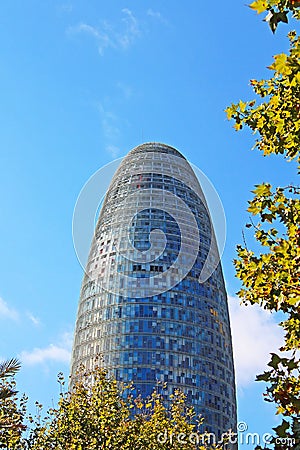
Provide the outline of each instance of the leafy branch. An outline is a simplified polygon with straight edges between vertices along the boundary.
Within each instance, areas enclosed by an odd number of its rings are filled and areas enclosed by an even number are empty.
[[[284,330],[284,342],[279,350],[286,353],[279,355],[272,353],[268,368],[264,373],[257,376],[257,380],[268,382],[264,399],[277,405],[277,414],[283,415],[282,423],[274,429],[277,437],[290,437],[295,443],[294,449],[300,449],[300,363],[297,355],[300,348],[300,188],[292,185],[273,188],[270,183],[265,182],[256,186],[253,191],[254,197],[249,201],[248,211],[252,216],[246,227],[254,230],[254,237],[261,248],[261,252],[255,252],[242,245],[237,245],[237,257],[234,261],[237,276],[243,285],[237,294],[244,304],[257,304],[271,312],[282,312],[284,318],[279,324]],[[296,160],[300,163],[300,40],[295,31],[291,31],[288,36],[290,43],[289,54],[282,53],[274,56],[274,62],[268,67],[274,74],[268,79],[250,81],[255,94],[260,98],[246,102],[241,101],[226,108],[227,118],[235,121],[234,127],[238,132],[245,126],[249,127],[257,137],[254,147],[260,150],[264,156],[281,153],[287,161]],[[249,6],[259,13],[268,12],[265,18],[274,33],[279,22],[288,23],[289,15],[300,20],[300,1],[292,0],[256,0]],[[273,437],[272,443],[276,450],[284,448]]]
[[[273,33],[275,33],[277,27],[280,22],[288,23],[288,19],[289,15],[297,19],[300,19],[300,0],[256,0],[248,6],[259,14],[266,12],[268,13],[264,20],[268,23]]]

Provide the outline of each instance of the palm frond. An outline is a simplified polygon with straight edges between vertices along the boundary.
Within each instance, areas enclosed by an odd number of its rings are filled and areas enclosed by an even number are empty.
[[[10,360],[4,361],[0,363],[0,379],[4,379],[15,375],[19,370],[21,366],[21,365],[19,360],[15,358],[11,358]]]
[[[1,387],[0,385],[0,401],[4,401],[13,396],[18,392],[14,390],[6,387]]]

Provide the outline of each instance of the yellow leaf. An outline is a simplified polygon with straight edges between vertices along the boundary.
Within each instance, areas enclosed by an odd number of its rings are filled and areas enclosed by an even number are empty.
[[[242,124],[240,123],[236,123],[234,126],[235,130],[238,131],[242,128]]]
[[[251,9],[254,9],[259,14],[263,12],[267,9],[267,2],[263,0],[257,0],[255,1],[249,5]]]
[[[275,60],[274,63],[270,66],[269,67],[270,69],[275,71],[284,75],[287,75],[291,73],[291,69],[288,64],[287,59],[287,55],[284,53],[273,56]]]
[[[247,105],[247,104],[246,102],[242,102],[240,99],[239,104],[240,111],[243,113],[246,109]]]

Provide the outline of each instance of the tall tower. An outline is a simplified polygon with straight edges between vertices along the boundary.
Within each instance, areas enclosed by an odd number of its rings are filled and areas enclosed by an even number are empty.
[[[236,401],[231,336],[226,292],[213,229],[205,199],[197,178],[187,160],[176,149],[161,143],[147,143],[134,148],[124,159],[113,177],[99,216],[83,280],[78,311],[73,349],[71,374],[75,374],[78,364],[83,363],[88,369],[92,364],[96,355],[102,355],[104,365],[121,381],[133,381],[137,392],[144,397],[150,395],[158,381],[166,382],[168,395],[178,387],[186,393],[187,399],[205,418],[206,429],[218,435],[236,427]]]

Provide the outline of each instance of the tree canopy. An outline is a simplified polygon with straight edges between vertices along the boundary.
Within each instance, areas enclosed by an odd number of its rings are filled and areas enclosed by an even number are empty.
[[[26,428],[23,422],[24,422],[26,411],[26,398],[24,395],[20,401],[20,406],[18,403],[17,392],[15,388],[16,384],[13,378],[20,368],[20,364],[18,360],[14,358],[0,363],[0,448],[18,448],[21,442],[22,433]]]
[[[52,408],[43,416],[43,406],[36,402],[37,412],[35,416],[26,416],[26,397],[22,398],[18,408],[17,403],[16,392],[6,397],[4,402],[0,402],[0,449],[29,450],[106,450],[110,449],[135,450],[187,450],[222,449],[227,441],[235,442],[237,434],[231,433],[220,438],[210,433],[200,432],[200,427],[205,419],[196,417],[193,408],[187,406],[184,394],[178,390],[166,400],[163,394],[165,386],[153,390],[152,395],[146,399],[133,395],[133,385],[120,383],[110,376],[106,370],[97,366],[92,370],[88,371],[81,367],[71,388],[66,390],[64,376],[59,373],[58,380],[61,387],[59,400],[57,406]],[[13,390],[15,383],[11,380],[9,385]]]
[[[267,11],[267,15],[264,20],[269,23],[269,25],[274,34],[277,27],[280,22],[288,23],[288,18],[291,14],[295,19],[300,19],[300,0],[256,0],[248,6],[250,6],[253,9],[259,14]]]
[[[272,353],[268,368],[264,373],[257,376],[257,380],[268,382],[264,400],[274,402],[277,406],[277,413],[284,416],[281,425],[273,429],[278,437],[290,437],[294,439],[296,449],[300,449],[300,431],[299,427],[300,413],[300,363],[298,357],[300,346],[300,204],[299,196],[300,188],[292,184],[274,187],[268,181],[254,186],[253,197],[249,202],[248,211],[251,215],[247,228],[253,229],[255,238],[261,249],[260,254],[248,248],[247,243],[237,246],[237,257],[234,262],[237,276],[243,284],[237,295],[245,305],[258,304],[263,308],[272,312],[281,311],[283,319],[279,325],[284,329],[285,335],[283,345],[279,350],[286,353]],[[287,34],[290,42],[289,54],[281,53],[275,56],[269,68],[272,73],[269,79],[251,80],[254,92],[259,98],[230,105],[226,110],[227,117],[235,121],[234,128],[238,131],[247,125],[257,137],[254,147],[258,149],[266,156],[273,154],[282,155],[287,162],[294,160],[300,162],[299,150],[300,146],[300,39],[294,30]],[[287,22],[290,14],[299,21],[300,17],[300,2],[290,0],[256,0],[249,6],[259,13],[267,11],[266,19],[274,33],[279,22]],[[274,437],[273,442],[277,450],[282,448]]]

